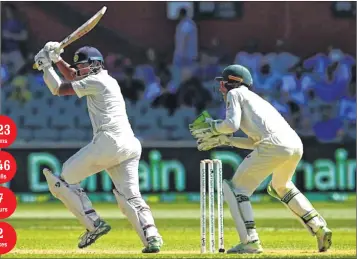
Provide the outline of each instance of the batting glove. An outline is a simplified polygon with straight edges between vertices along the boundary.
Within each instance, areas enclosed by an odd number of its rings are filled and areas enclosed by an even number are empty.
[[[233,136],[231,135],[217,135],[219,136],[215,136],[208,138],[201,138],[197,140],[197,147],[199,151],[206,151],[216,147],[225,145],[228,146],[230,145],[230,141],[229,138]]]
[[[58,42],[49,42],[44,46],[44,50],[48,52],[49,54],[49,56],[52,62],[56,63],[63,59],[61,57],[60,55],[64,52],[64,49],[59,49],[60,47],[60,43]]]
[[[46,68],[51,67],[51,61],[49,57],[47,52],[43,49],[42,48],[34,58],[35,64],[36,62],[37,68],[40,72],[41,71]]]

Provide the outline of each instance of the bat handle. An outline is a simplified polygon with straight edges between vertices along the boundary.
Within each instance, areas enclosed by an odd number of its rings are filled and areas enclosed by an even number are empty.
[[[60,48],[54,49],[57,53],[60,53],[63,48],[64,48],[63,44],[61,44]],[[32,67],[35,71],[37,69],[37,65],[35,62]]]

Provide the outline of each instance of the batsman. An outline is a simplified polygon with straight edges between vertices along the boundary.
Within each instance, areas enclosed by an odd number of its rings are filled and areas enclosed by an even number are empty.
[[[199,151],[209,150],[215,147],[224,145],[253,150],[241,163],[230,181],[224,179],[223,186],[224,197],[229,206],[240,240],[239,244],[227,251],[227,253],[262,253],[263,249],[256,228],[250,197],[265,178],[272,174],[272,179],[267,188],[269,194],[283,203],[317,240],[318,252],[328,251],[331,245],[332,233],[323,217],[317,212],[309,201],[296,187],[292,181],[293,174],[303,154],[303,145],[299,137],[296,133],[273,106],[251,90],[253,82],[252,77],[248,69],[240,65],[230,65],[223,70],[222,76],[215,79],[220,83],[219,90],[226,102],[226,120],[215,120],[207,117],[204,122],[197,122],[190,125],[191,134],[197,139]],[[232,137],[233,133],[241,129],[249,138]]]
[[[128,119],[124,100],[120,87],[115,79],[111,77],[104,68],[104,62],[102,54],[95,47],[85,46],[75,52],[71,66],[60,57],[61,51],[56,51],[61,47],[59,42],[48,42],[44,47],[35,57],[36,68],[43,72],[43,78],[50,92],[55,96],[76,95],[81,98],[86,96],[89,115],[93,129],[93,137],[92,141],[67,160],[64,164],[60,176],[55,175],[48,169],[43,170],[51,193],[63,203],[74,215],[85,228],[86,232],[80,237],[78,248],[84,248],[94,243],[97,239],[110,231],[111,227],[97,213],[87,195],[79,184],[86,178],[101,171],[106,170],[113,182],[115,187],[113,191],[119,207],[126,216],[133,226],[145,247],[141,252],[146,253],[158,253],[163,242],[154,221],[150,208],[142,198],[139,188],[138,168],[142,149],[139,140],[135,137]],[[61,79],[52,66],[54,62],[66,80]]]

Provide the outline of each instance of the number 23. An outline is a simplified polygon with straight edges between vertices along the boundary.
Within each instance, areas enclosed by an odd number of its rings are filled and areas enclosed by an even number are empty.
[[[9,135],[10,133],[10,125],[6,124],[7,125],[0,125],[0,135]]]

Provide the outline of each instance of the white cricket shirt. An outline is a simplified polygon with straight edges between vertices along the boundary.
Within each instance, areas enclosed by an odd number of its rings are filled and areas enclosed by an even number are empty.
[[[103,70],[97,74],[88,76],[80,80],[72,82],[72,86],[74,90],[79,98],[86,96],[87,98],[87,104],[89,115],[93,129],[93,134],[103,131],[107,132],[119,137],[124,137],[126,138],[134,136],[134,134],[128,119],[126,112],[125,102],[117,81],[108,74],[107,70]]]
[[[216,126],[217,130],[222,133],[229,134],[241,129],[245,134],[255,142],[266,140],[271,143],[277,145],[296,147],[301,145],[301,141],[299,137],[277,110],[268,102],[255,93],[251,91],[245,86],[241,86],[241,87],[230,90],[227,95],[226,108],[226,117],[224,121]]]

